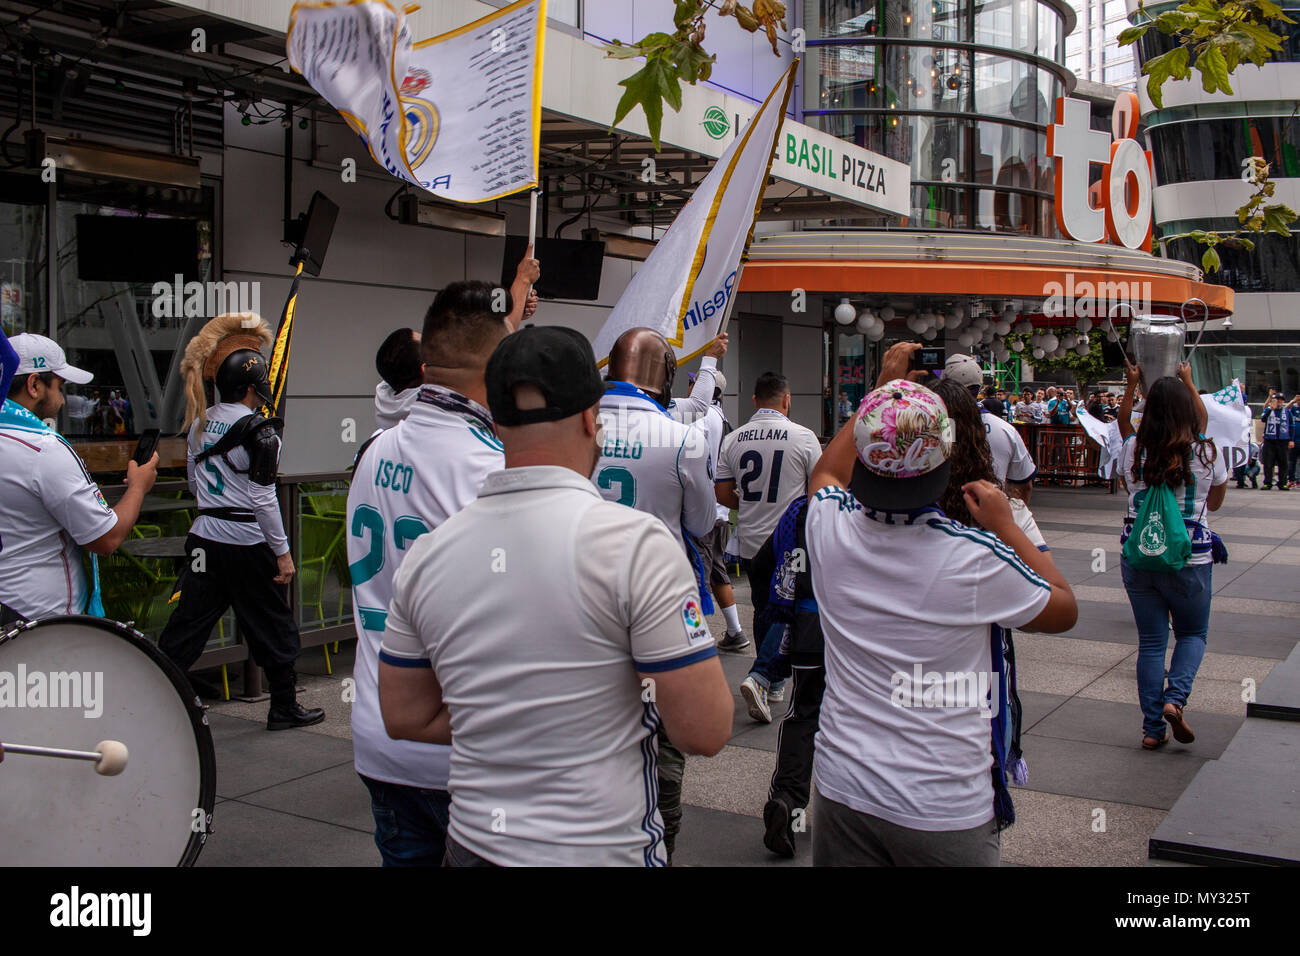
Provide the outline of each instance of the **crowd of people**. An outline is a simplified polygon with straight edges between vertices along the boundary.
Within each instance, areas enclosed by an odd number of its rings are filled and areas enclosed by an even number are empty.
[[[737,689],[750,720],[772,721],[772,702],[788,700],[763,817],[763,844],[777,856],[795,856],[801,818],[811,810],[815,865],[990,865],[999,862],[1000,832],[1015,819],[1012,782],[1024,782],[1013,631],[1063,633],[1075,626],[1079,607],[1031,513],[1035,463],[1011,420],[1052,420],[1073,410],[1073,390],[988,394],[976,359],[954,354],[939,376],[912,367],[919,343],[897,343],[884,354],[875,384],[827,446],[790,417],[790,383],[774,370],[746,384],[754,412],[733,428],[722,411],[724,332],[704,355],[688,396],[674,398],[677,363],[671,344],[650,328],[629,329],[615,342],[603,374],[585,336],[564,327],[521,327],[541,264],[523,261],[505,315],[491,283],[455,282],[438,293],[419,329],[394,330],[377,353],[376,432],[357,452],[347,504],[348,554],[358,643],[351,725],[356,769],[370,795],[377,843],[384,865],[672,864],[680,828],[686,755],[716,755],[733,733],[733,697],[718,656],[754,648],[755,659]],[[215,318],[187,349],[189,477],[200,511],[185,548],[204,550],[208,566],[183,571],[160,647],[184,669],[193,665],[213,624],[232,604],[251,653],[271,679],[268,730],[307,726],[325,715],[296,703],[294,662],[301,647],[284,587],[295,573],[274,495],[279,425],[257,412],[267,401],[266,328],[245,315]],[[1207,518],[1224,500],[1227,466],[1203,435],[1206,413],[1187,368],[1153,383],[1135,431],[1136,368],[1115,410],[1125,440],[1121,468],[1129,493],[1120,566],[1140,637],[1137,670],[1143,749],[1195,740],[1184,711],[1207,639],[1212,565],[1224,551]],[[157,462],[128,466],[126,495],[110,509],[71,449],[43,422],[59,411],[62,381],[90,382],[49,339],[20,335],[0,436],[32,465],[0,473],[6,541],[0,556],[0,600],[10,621],[79,612],[92,603],[76,547],[110,554],[134,523]],[[755,612],[747,636],[724,555],[738,553]],[[1176,647],[1167,674],[1164,662],[1171,621]],[[1295,422],[1284,407],[1274,431]],[[1112,394],[1089,398],[1108,410]]]

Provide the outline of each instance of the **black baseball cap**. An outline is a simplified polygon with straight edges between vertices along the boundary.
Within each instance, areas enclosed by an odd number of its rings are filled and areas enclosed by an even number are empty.
[[[563,419],[589,409],[597,403],[606,390],[590,343],[583,334],[572,328],[553,326],[524,328],[503,338],[487,361],[485,380],[489,408],[496,424],[510,427]],[[547,404],[542,408],[520,410],[515,403],[514,388],[524,384],[535,386],[542,392]]]

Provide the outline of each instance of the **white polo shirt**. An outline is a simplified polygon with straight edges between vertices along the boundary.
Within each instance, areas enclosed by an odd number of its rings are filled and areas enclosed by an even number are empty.
[[[747,559],[755,555],[792,501],[805,493],[809,477],[822,452],[820,442],[811,430],[790,420],[778,410],[760,407],[748,422],[732,431],[723,441],[715,471],[715,482],[734,481],[739,499],[737,537],[740,558]]]
[[[991,729],[986,707],[962,693],[926,705],[923,693],[930,674],[957,687],[972,678],[991,689],[990,626],[996,622],[1014,629],[1034,619],[1049,602],[1050,585],[1026,566],[1009,547],[987,532],[971,529],[930,508],[910,516],[868,513],[845,488],[823,487],[809,501],[806,526],[812,581],[825,637],[826,688],[815,745],[814,778],[818,792],[838,803],[913,830],[940,831],[970,829],[993,817]]]
[[[358,640],[354,675],[356,696],[352,706],[352,735],[356,772],[371,779],[427,789],[447,790],[451,747],[390,739],[383,725],[378,696],[378,658],[392,596],[393,578],[417,538],[436,528],[475,499],[487,475],[504,467],[503,448],[493,433],[488,410],[447,389],[423,385],[406,418],[374,439],[365,451],[353,477],[347,501],[347,549]],[[461,414],[434,404],[440,395],[465,403]]]
[[[81,459],[68,442],[16,402],[5,399],[0,417],[0,544],[0,601],[30,620],[85,612],[88,591],[78,545],[85,545],[107,534],[118,521]]]
[[[538,466],[500,471],[489,476],[478,499],[414,544],[398,571],[381,653],[383,661],[400,666],[433,666],[449,710],[452,734],[450,836],[476,854],[499,865],[664,865],[663,825],[657,810],[657,709],[644,699],[639,675],[684,667],[717,654],[697,600],[695,581],[682,550],[660,521],[649,515],[604,501],[588,479],[564,467]]]
[[[600,402],[599,418],[604,430],[603,450],[592,479],[603,498],[657,516],[686,549],[683,529],[699,538],[711,532],[716,519],[716,503],[706,431],[680,423],[642,391],[626,383],[616,382],[606,391]]]
[[[999,482],[1005,486],[1007,482],[1021,484],[1031,481],[1037,473],[1036,465],[1023,440],[1014,426],[985,409],[981,409],[981,420],[986,430],[995,474]]]

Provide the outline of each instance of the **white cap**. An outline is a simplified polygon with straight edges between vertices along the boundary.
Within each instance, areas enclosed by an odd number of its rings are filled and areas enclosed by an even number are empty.
[[[723,374],[720,370],[715,370],[714,375],[715,389],[725,393],[726,385],[726,380]]]
[[[943,377],[967,388],[983,385],[983,371],[978,361],[969,355],[961,354],[953,354],[946,360]]]
[[[30,333],[22,333],[9,339],[19,359],[15,376],[36,373],[52,372],[61,378],[78,385],[88,384],[94,378],[92,373],[71,365],[67,362],[64,350],[56,343],[47,337]]]

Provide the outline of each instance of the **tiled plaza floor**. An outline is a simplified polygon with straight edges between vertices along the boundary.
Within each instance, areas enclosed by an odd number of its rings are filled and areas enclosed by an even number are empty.
[[[1079,623],[1065,636],[1016,635],[1019,684],[1025,712],[1023,743],[1030,772],[1027,787],[1013,789],[1018,821],[1002,838],[1002,862],[1023,865],[1140,865],[1146,861],[1148,838],[1206,760],[1216,760],[1245,718],[1243,681],[1260,682],[1295,646],[1298,635],[1297,568],[1300,564],[1300,493],[1230,489],[1226,503],[1211,522],[1230,548],[1231,562],[1214,568],[1215,596],[1207,651],[1187,711],[1198,740],[1151,753],[1140,750],[1141,726],[1135,688],[1136,632],[1117,566],[1123,499],[1096,489],[1036,489],[1032,506],[1055,558],[1080,601]],[[351,671],[351,646],[345,642],[328,677],[320,649],[304,652],[302,702],[327,709],[327,722],[307,730],[270,733],[263,730],[266,704],[216,703],[210,711],[218,758],[218,807],[200,865],[378,865],[367,793],[352,770],[349,719],[341,688]],[[762,847],[761,811],[773,762],[778,726],[751,722],[738,695],[731,743],[715,758],[689,758],[684,791],[686,812],[674,862],[680,865],[808,865],[812,857],[805,838],[794,861],[777,860]],[[734,691],[748,670],[750,655],[723,655],[724,668]],[[752,615],[746,588],[736,588],[746,628]],[[722,619],[716,614],[710,624],[720,636]]]

